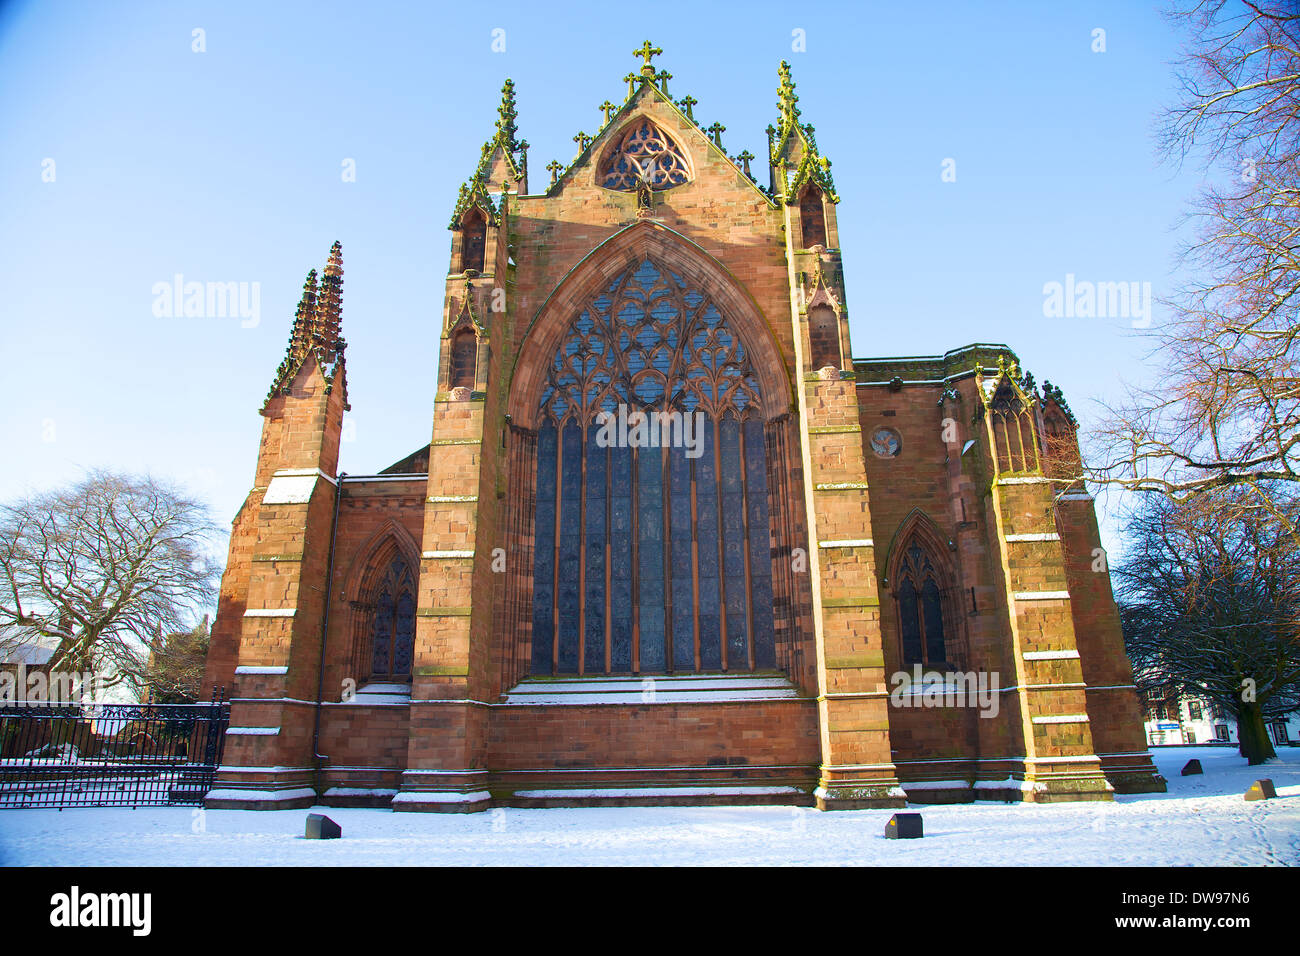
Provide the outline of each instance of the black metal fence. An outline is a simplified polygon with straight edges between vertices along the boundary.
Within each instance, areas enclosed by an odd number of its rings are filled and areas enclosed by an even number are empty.
[[[229,721],[229,703],[217,697],[207,704],[115,704],[88,706],[58,703],[0,707],[0,809],[102,806],[138,807],[143,806],[201,805],[206,791],[211,788],[222,757],[225,731]]]

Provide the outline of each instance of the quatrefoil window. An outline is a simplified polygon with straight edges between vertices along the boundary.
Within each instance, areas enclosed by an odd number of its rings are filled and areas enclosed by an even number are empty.
[[[644,117],[632,121],[605,155],[597,180],[605,188],[623,191],[635,191],[643,179],[655,190],[665,190],[684,183],[690,179],[690,168],[684,151],[661,127]]]

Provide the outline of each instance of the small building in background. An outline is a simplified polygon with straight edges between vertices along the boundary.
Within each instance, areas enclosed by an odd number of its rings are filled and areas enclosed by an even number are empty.
[[[1145,691],[1142,699],[1147,743],[1152,746],[1203,744],[1238,745],[1237,720],[1219,705],[1205,698],[1180,694],[1173,688],[1161,687]],[[1300,714],[1292,714],[1283,719],[1268,719],[1266,723],[1273,746],[1300,746]]]

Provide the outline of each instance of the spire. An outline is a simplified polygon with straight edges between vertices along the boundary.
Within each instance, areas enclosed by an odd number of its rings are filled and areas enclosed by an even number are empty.
[[[342,340],[340,336],[343,276],[341,242],[334,241],[319,286],[316,330],[317,342],[316,347],[322,350],[322,361],[326,364],[333,364]]]
[[[782,59],[779,70],[778,108],[781,114],[781,130],[782,134],[789,131],[791,127],[797,123],[800,111],[797,106],[798,98],[794,91],[795,85],[792,79],[790,65]]]
[[[516,138],[517,128],[516,122],[517,116],[515,96],[515,86],[512,79],[507,78],[502,89],[502,102],[498,110],[499,116],[496,126],[498,131],[497,140],[508,155],[519,151],[520,145]]]
[[[474,173],[461,187],[448,229],[456,229],[460,227],[464,213],[471,206],[477,206],[483,210],[489,222],[496,225],[498,219],[498,210],[491,197],[489,187],[493,158],[498,146],[501,150],[507,167],[505,178],[520,184],[520,190],[526,189],[527,142],[517,140],[517,114],[514,81],[507,78],[502,88],[502,99],[495,125],[495,134],[483,146],[479,162]]]
[[[789,64],[783,60],[779,65],[778,106],[780,115],[777,125],[768,127],[768,133],[775,195],[782,196],[786,203],[795,203],[809,181],[814,181],[831,202],[839,201],[830,171],[831,161],[820,154],[815,138],[813,125],[799,123],[800,111]],[[788,175],[788,170],[794,168],[793,175]]]
[[[318,271],[314,268],[308,272],[296,311],[289,342],[286,352],[286,359],[282,369],[293,360],[300,360],[310,348],[314,335],[314,329],[318,304]]]
[[[267,400],[285,391],[308,359],[313,356],[318,360],[330,389],[343,362],[343,354],[346,344],[340,334],[343,273],[341,245],[337,240],[331,248],[327,263],[319,281],[317,270],[313,268],[308,272],[297,308],[284,358],[277,369]]]

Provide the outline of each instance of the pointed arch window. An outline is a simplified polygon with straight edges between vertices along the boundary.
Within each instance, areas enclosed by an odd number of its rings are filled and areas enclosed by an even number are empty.
[[[371,656],[370,677],[372,681],[409,681],[411,677],[414,646],[415,616],[415,579],[410,567],[403,558],[397,557],[390,562],[377,589],[371,629]]]
[[[671,136],[658,125],[645,117],[637,117],[619,136],[604,156],[597,179],[598,183],[605,188],[630,192],[636,190],[643,177],[654,190],[664,190],[690,181],[690,168],[684,151]]]
[[[472,389],[475,383],[477,351],[477,337],[471,329],[462,328],[452,335],[450,354],[449,388],[463,387]]]
[[[807,249],[815,245],[826,246],[827,241],[823,195],[820,189],[815,185],[809,185],[801,197],[799,206],[802,237],[802,248]]]
[[[825,305],[817,305],[811,309],[808,315],[808,326],[812,369],[816,370],[829,366],[838,368],[842,365],[838,318],[833,309]]]
[[[776,667],[766,439],[761,390],[747,350],[716,303],[681,276],[647,259],[612,280],[573,318],[549,366],[541,398],[537,448],[532,650],[533,674],[650,674],[766,670]]]
[[[1009,381],[1004,379],[997,385],[989,406],[993,435],[996,464],[999,474],[1029,472],[1035,471],[1040,467],[1037,444],[1038,440],[1029,409]]]
[[[943,594],[938,572],[931,556],[914,536],[905,549],[895,577],[895,586],[903,666],[946,664],[949,659],[947,629],[950,623],[945,621]]]
[[[461,273],[472,269],[482,274],[484,269],[487,223],[482,211],[475,206],[465,216],[462,235],[461,262]]]

